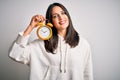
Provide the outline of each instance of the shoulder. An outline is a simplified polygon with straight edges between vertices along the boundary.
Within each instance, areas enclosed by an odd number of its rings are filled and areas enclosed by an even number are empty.
[[[82,36],[80,36],[80,40],[78,46],[81,47],[81,46],[87,48],[87,47],[90,48],[90,44],[88,40]]]

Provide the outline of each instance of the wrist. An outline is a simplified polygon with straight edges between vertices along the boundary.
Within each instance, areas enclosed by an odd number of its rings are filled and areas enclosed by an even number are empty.
[[[33,29],[33,28],[30,24],[24,32],[23,36],[26,36],[30,34]]]

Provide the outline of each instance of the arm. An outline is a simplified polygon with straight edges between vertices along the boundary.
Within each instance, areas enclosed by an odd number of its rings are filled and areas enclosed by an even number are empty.
[[[25,36],[29,35],[34,28],[36,28],[38,23],[41,22],[45,21],[45,17],[41,15],[37,15],[33,16],[29,25],[24,32],[23,36]]]
[[[92,64],[91,51],[90,46],[89,46],[86,52],[86,56],[87,54],[86,58],[84,72],[84,80],[93,80],[93,68]]]
[[[31,48],[30,50],[30,45],[28,45],[28,41],[31,31],[36,27],[37,27],[38,22],[39,24],[40,18],[42,22],[43,21],[46,19],[41,15],[36,15],[34,16],[33,16],[30,23],[26,29],[23,33],[20,33],[18,37],[14,43],[10,52],[9,55],[11,58],[19,62],[21,62],[25,64],[28,64],[30,60],[30,56],[31,50],[30,52]]]
[[[22,63],[27,64],[29,63],[30,57],[29,58],[30,52],[30,46],[28,44],[29,35],[25,36],[23,36],[23,33],[19,33],[18,37],[14,43],[11,50],[9,54],[9,58],[10,57],[15,60]]]

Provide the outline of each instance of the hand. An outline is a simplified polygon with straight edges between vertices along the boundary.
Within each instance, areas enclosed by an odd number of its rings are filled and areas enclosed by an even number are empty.
[[[45,21],[45,17],[41,15],[36,15],[34,16],[33,16],[29,25],[30,26],[33,28],[38,26],[36,25],[40,22],[44,22]]]
[[[40,22],[44,22],[46,20],[44,16],[40,15],[36,15],[34,16],[33,16],[29,25],[26,30],[25,30],[23,35],[25,36],[31,33],[31,32],[36,26],[37,28],[37,24]]]

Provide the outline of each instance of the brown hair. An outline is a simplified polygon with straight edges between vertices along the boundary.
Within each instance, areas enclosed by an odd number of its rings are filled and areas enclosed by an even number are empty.
[[[69,14],[67,10],[62,4],[58,3],[54,3],[50,5],[47,10],[46,15],[46,19],[48,19],[46,22],[47,23],[49,19],[49,23],[50,21],[52,24],[52,15],[51,15],[53,7],[58,6],[62,8],[63,10],[64,12],[65,10],[65,14],[68,16],[69,20],[69,24],[67,28],[67,32],[65,38],[65,42],[69,44],[71,48],[73,48],[77,46],[79,42],[79,36],[75,29],[74,28]],[[50,52],[54,54],[54,50],[57,48],[58,44],[58,34],[57,29],[53,26],[52,28],[53,34],[52,38],[48,39],[50,40],[46,40],[44,41],[45,45],[45,48],[47,52]]]

